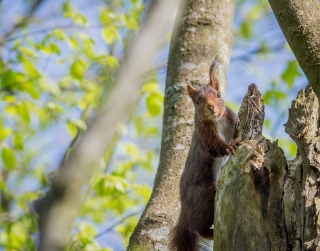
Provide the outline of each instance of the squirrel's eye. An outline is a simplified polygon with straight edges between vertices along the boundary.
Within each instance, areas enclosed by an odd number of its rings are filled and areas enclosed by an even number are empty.
[[[220,94],[218,93],[217,92],[217,97],[220,98]]]
[[[197,104],[195,105],[199,105],[199,101],[197,99],[195,103]]]

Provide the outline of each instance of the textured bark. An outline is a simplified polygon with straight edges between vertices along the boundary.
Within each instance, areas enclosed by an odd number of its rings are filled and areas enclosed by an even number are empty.
[[[288,42],[300,65],[309,80],[309,86],[312,87],[318,98],[320,98],[320,76],[319,78],[320,67],[320,4],[318,0],[268,0],[272,8],[280,26]]]
[[[215,238],[214,245],[216,250],[239,250],[243,251],[266,250],[320,250],[320,221],[319,217],[320,209],[319,187],[320,177],[320,148],[319,125],[319,106],[317,97],[311,88],[300,91],[290,110],[286,130],[298,146],[298,155],[294,161],[286,161],[282,150],[277,146],[277,142],[272,143],[261,135],[261,126],[264,118],[253,114],[262,114],[263,106],[256,89],[251,86],[243,102],[239,115],[240,119],[239,128],[239,137],[245,139],[240,145],[236,152],[224,166],[218,185],[215,210]],[[249,101],[251,98],[257,102]],[[255,135],[249,138],[248,135]]]
[[[295,160],[289,163],[288,168],[288,177],[285,184],[284,204],[285,220],[288,235],[288,239],[290,250],[320,250],[320,221],[319,217],[320,209],[320,192],[319,188],[320,176],[320,148],[319,125],[319,107],[318,100],[312,89],[310,88],[305,91],[303,90],[299,92],[297,99],[292,102],[292,108],[290,109],[288,122],[285,125],[286,131],[296,143],[299,149],[298,154]]]
[[[235,154],[231,156],[222,171],[218,184],[218,188],[216,196],[214,231],[214,250],[239,250],[243,251],[258,250],[285,250],[286,244],[286,235],[284,225],[284,220],[282,210],[282,196],[283,192],[286,162],[283,152],[278,146],[276,142],[270,142],[261,135],[264,116],[264,105],[259,92],[255,85],[251,85],[240,109],[239,115],[238,138],[243,140],[240,145]]]
[[[186,86],[183,75],[184,70],[194,85],[203,85],[208,83],[209,79],[208,73],[210,64],[215,57],[220,58],[221,66],[218,77],[224,94],[226,87],[226,73],[233,44],[232,25],[235,0],[187,0],[186,8],[181,17],[177,17],[171,43],[166,84],[161,152],[159,165],[151,198],[130,240],[128,250],[132,251],[155,250],[168,250],[167,244],[167,238],[169,231],[174,225],[179,213],[179,181],[189,149],[193,127],[194,108],[191,99],[187,98]],[[182,22],[179,28],[180,19]]]

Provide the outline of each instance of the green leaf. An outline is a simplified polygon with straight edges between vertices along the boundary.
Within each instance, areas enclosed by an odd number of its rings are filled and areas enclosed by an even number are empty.
[[[100,17],[101,22],[105,24],[109,24],[112,23],[117,16],[110,10],[106,8],[103,8],[101,12]]]
[[[111,44],[115,41],[116,38],[120,43],[121,39],[121,38],[116,27],[112,25],[111,25],[102,29],[102,36],[106,43]]]
[[[21,47],[19,48],[21,52],[28,56],[35,58],[37,56],[35,52],[32,50],[26,47]]]
[[[20,222],[15,222],[10,228],[9,235],[10,241],[8,242],[12,245],[9,245],[13,248],[10,250],[23,250],[23,246],[27,240],[28,236],[28,234],[26,231],[26,230]]]
[[[80,80],[83,79],[84,76],[87,68],[86,64],[83,60],[79,60],[75,62],[74,62],[71,67],[70,70],[71,75],[75,78]]]
[[[30,123],[30,115],[28,109],[25,104],[20,103],[20,104],[17,105],[17,109],[18,113],[23,120],[29,125]]]
[[[286,94],[284,92],[276,90],[268,90],[263,96],[263,98],[265,102],[266,106],[267,105],[271,104],[272,101],[276,100],[278,101],[286,98]]]
[[[70,39],[70,45],[68,46],[71,46],[71,49],[76,50],[80,49],[79,48],[79,45],[77,39],[72,37]]]
[[[270,130],[271,128],[271,123],[270,119],[265,119],[264,122],[264,126],[268,129]]]
[[[42,42],[39,46],[39,49],[44,53],[48,55],[51,55],[53,52],[53,48],[50,46],[43,43]]]
[[[301,76],[303,76],[302,75],[299,70],[299,66],[297,61],[295,60],[288,62],[286,70],[284,72],[281,77],[284,81],[286,81],[289,87],[292,87],[294,83],[295,78]]]
[[[4,97],[3,96],[3,100],[9,103],[14,103],[16,101],[15,96],[9,95]]]
[[[95,53],[94,54],[93,43],[90,41],[92,40],[84,40],[83,43],[83,50],[86,55],[90,58],[93,58]]]
[[[77,135],[78,129],[77,125],[73,124],[75,123],[68,122],[67,126],[67,130],[71,137],[73,138]]]
[[[35,86],[32,82],[26,82],[28,83],[23,83],[20,87],[21,91],[27,92],[31,97],[35,99],[39,99],[40,96],[40,92],[38,88],[36,87]]]
[[[96,229],[90,224],[85,222],[81,222],[79,225],[79,229],[80,231],[79,236],[82,242],[82,243],[87,244],[85,243],[90,243],[94,238],[97,233]]]
[[[147,97],[146,102],[147,107],[149,114],[153,117],[160,115],[162,113],[163,105],[163,97],[160,93],[154,92]]]
[[[240,27],[240,33],[243,37],[243,38],[248,40],[248,39],[252,38],[252,28],[253,24],[251,22],[247,21],[245,22],[243,22]]]
[[[134,157],[138,157],[139,156],[139,152],[138,148],[135,144],[131,143],[127,143],[125,146],[125,150],[127,154],[129,154]]]
[[[86,125],[85,121],[84,121],[80,119],[76,120],[73,122],[79,129],[80,129],[84,131],[87,129],[87,125]]]
[[[85,26],[86,26],[88,22],[86,17],[83,14],[74,12],[65,12],[64,17],[68,18],[72,18],[74,22],[80,25]]]
[[[72,10],[71,3],[70,5],[70,0],[66,0],[68,1],[65,1],[62,7],[63,12],[71,12]]]
[[[2,158],[3,162],[8,169],[11,170],[15,168],[16,164],[16,159],[14,151],[10,148],[3,148],[2,153]]]
[[[14,137],[14,148],[18,150],[23,150],[24,148],[24,143],[22,138],[19,134],[15,134]]]
[[[14,116],[12,115],[16,115],[17,111],[16,107],[13,105],[9,105],[5,108],[5,112],[8,114]]]
[[[288,155],[290,156],[288,157],[294,158],[296,156],[297,152],[297,146],[294,142],[293,140],[289,139],[280,139],[278,141],[279,145],[283,150],[284,148],[285,153]]]
[[[56,96],[59,96],[61,94],[61,90],[58,84],[56,83],[50,82],[48,79],[42,78],[39,84],[40,87],[43,91],[51,93]]]
[[[0,128],[0,140],[4,140],[5,139],[12,134],[12,129],[10,128]]]
[[[139,24],[137,20],[134,16],[130,15],[126,15],[125,18],[126,18],[127,28],[130,30],[138,30],[139,26]]]
[[[154,82],[150,82],[152,83],[148,83],[143,86],[142,89],[144,92],[149,93],[155,92],[159,91],[159,87],[158,83]]]
[[[115,68],[119,66],[119,63],[116,57],[112,56],[107,56],[106,60],[107,60],[108,65],[112,68]]]
[[[50,43],[51,50],[57,54],[58,55],[60,55],[61,51],[60,53],[60,48],[54,43]]]
[[[10,69],[6,71],[2,74],[1,83],[1,85],[4,87],[8,87],[17,82],[21,80],[19,78],[19,74]]]
[[[29,61],[24,61],[23,64],[26,71],[29,75],[30,77],[34,78],[39,76],[40,74],[37,69],[35,65]]]

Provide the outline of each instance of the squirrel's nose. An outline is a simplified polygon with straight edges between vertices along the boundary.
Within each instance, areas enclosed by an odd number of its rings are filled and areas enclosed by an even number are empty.
[[[210,111],[214,112],[214,106],[212,105],[208,105],[207,107]]]

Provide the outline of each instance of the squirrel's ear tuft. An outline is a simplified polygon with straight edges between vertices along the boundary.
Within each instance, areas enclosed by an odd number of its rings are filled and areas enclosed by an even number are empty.
[[[197,93],[197,89],[192,86],[187,76],[185,76],[185,79],[187,86],[188,93],[191,98],[193,101],[194,103],[195,101],[195,97]]]
[[[218,59],[217,58],[211,63],[209,73],[210,82],[209,85],[211,86],[220,93],[219,83],[216,77],[215,76],[216,73],[218,69],[220,64]]]

